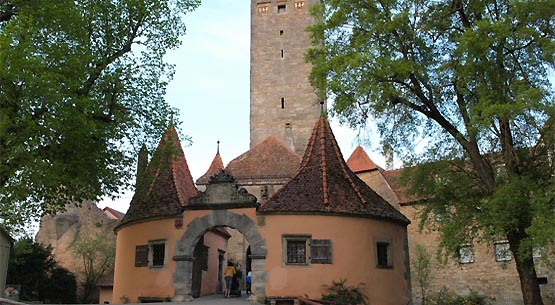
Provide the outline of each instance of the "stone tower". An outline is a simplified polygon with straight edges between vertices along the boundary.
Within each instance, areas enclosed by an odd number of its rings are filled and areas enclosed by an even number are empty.
[[[304,56],[307,50],[311,45],[311,40],[306,28],[313,23],[314,18],[310,15],[310,6],[319,0],[251,0],[251,56],[250,79],[250,148],[254,147],[271,135],[275,135],[298,154],[303,154],[315,121],[319,117],[321,109],[314,90],[310,84],[308,78],[312,66],[304,61]]]

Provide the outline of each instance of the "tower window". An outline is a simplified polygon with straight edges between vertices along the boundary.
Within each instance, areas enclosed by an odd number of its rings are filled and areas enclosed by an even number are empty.
[[[284,99],[282,96],[281,101],[281,109],[284,109],[284,105],[285,107],[284,103]]]
[[[278,14],[283,13],[286,11],[286,5],[284,4],[280,4],[282,5],[278,5],[278,10],[277,12]]]
[[[284,56],[284,51],[282,48],[281,53],[281,58],[285,57]]]
[[[280,30],[279,33],[280,36],[283,35],[284,31],[282,30]]]

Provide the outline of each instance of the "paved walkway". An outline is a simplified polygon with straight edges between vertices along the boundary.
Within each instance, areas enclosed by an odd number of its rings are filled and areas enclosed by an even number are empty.
[[[224,298],[222,294],[218,294],[201,297],[195,299],[191,302],[188,303],[191,305],[233,305],[258,304],[256,303],[251,303],[247,301],[248,295],[243,293],[241,297]]]
[[[260,305],[257,303],[252,303],[247,301],[248,295],[243,293],[241,297],[224,298],[222,294],[217,294],[193,299],[193,301],[189,302],[180,303],[174,302],[176,303],[151,303],[151,305],[168,305],[172,304],[189,305],[252,305]],[[16,302],[11,300],[0,298],[0,305],[29,305],[21,302]],[[135,305],[133,304],[126,304],[129,305]],[[97,304],[91,304],[94,305],[99,305]]]

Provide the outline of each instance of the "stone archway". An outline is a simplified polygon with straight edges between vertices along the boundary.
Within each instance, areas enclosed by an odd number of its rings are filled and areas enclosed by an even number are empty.
[[[173,301],[183,301],[192,299],[191,294],[193,259],[193,254],[195,246],[201,237],[208,230],[213,227],[226,226],[236,229],[245,236],[251,247],[252,269],[253,284],[252,289],[252,294],[256,301],[262,303],[265,301],[265,286],[267,278],[265,267],[266,261],[267,250],[265,241],[259,233],[254,222],[250,217],[233,213],[227,210],[214,210],[211,214],[195,219],[189,223],[181,239],[177,242],[174,253],[173,259],[176,264],[176,269],[173,275],[174,297]]]

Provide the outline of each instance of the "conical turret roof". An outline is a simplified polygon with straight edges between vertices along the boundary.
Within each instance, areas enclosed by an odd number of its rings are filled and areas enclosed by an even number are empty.
[[[198,192],[193,182],[183,150],[175,127],[171,126],[164,134],[153,156],[140,180],[140,182],[132,199],[128,210],[119,227],[123,225],[145,220],[179,216],[182,212],[182,206],[187,205],[190,198],[196,196]]]
[[[368,171],[377,170],[375,169],[381,170],[370,158],[363,148],[359,145],[353,152],[346,162],[349,167],[352,171],[356,173]]]
[[[215,156],[209,168],[206,173],[196,180],[197,185],[205,185],[209,183],[210,177],[219,173],[224,169],[223,162],[220,155],[219,151],[218,151]]]
[[[259,209],[260,214],[316,214],[347,215],[382,219],[405,224],[411,223],[408,219],[388,203],[352,172],[347,165],[344,160],[326,117],[322,116],[316,123],[301,162],[301,165],[296,175],[283,187],[265,202]]]

